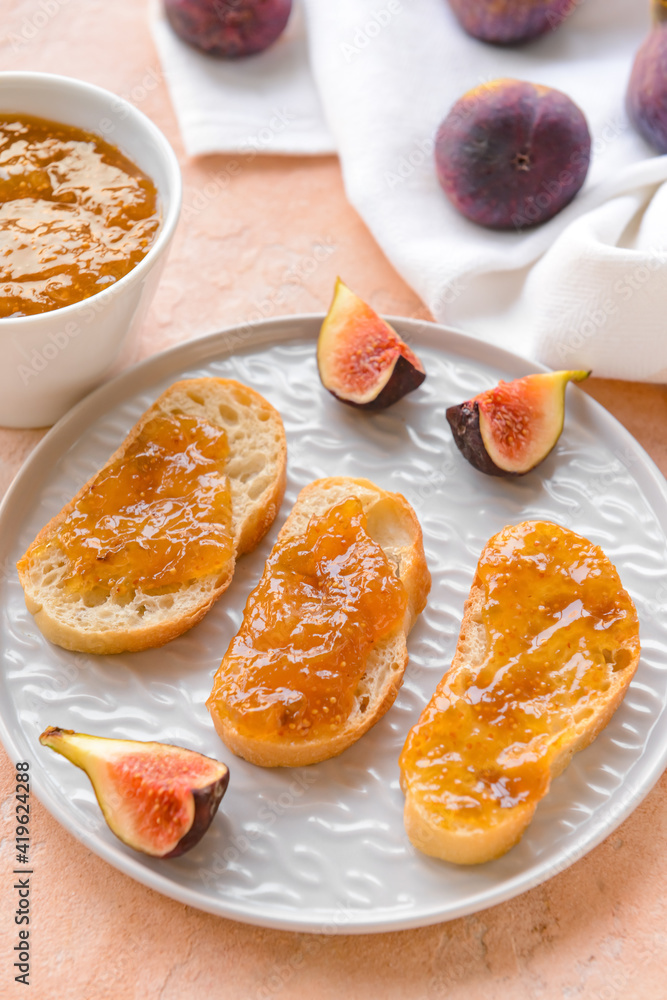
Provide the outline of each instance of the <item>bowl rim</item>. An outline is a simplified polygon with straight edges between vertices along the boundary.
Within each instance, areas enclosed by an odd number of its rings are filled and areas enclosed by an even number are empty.
[[[125,110],[124,120],[131,119],[135,125],[150,137],[163,161],[167,180],[168,204],[161,220],[157,237],[142,260],[115,283],[79,301],[39,313],[22,316],[0,318],[0,333],[7,329],[4,324],[39,325],[54,322],[54,317],[64,317],[65,322],[78,310],[88,307],[101,311],[105,304],[142,278],[169,244],[179,219],[182,201],[182,179],[180,167],[174,150],[164,134],[152,120],[129,101],[112,91],[86,81],[60,74],[32,71],[0,71],[0,92],[9,84],[16,88],[15,103],[20,106],[20,83],[34,83],[46,89],[61,88],[65,90],[84,92],[93,98],[106,101],[113,100],[116,105]],[[68,125],[66,114],[62,119],[47,119]],[[106,137],[94,129],[88,129],[106,142]],[[91,307],[91,302],[100,303]]]

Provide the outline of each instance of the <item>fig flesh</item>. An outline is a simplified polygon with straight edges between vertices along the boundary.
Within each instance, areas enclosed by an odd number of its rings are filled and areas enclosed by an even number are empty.
[[[568,96],[557,90],[528,82],[509,79],[499,79],[474,88],[457,101],[438,129],[435,146],[436,169],[440,184],[454,206],[471,221],[495,229],[522,229],[545,222],[569,204],[583,185],[590,163],[591,139],[584,115]]]
[[[449,0],[451,7],[465,31],[477,39],[494,44],[508,45],[526,42],[557,28],[577,6],[573,0]]]
[[[655,26],[638,50],[633,66],[627,90],[626,103],[629,118],[640,135],[661,154],[667,153],[667,4],[657,0],[653,2],[653,18]]]
[[[285,28],[292,8],[292,0],[164,0],[165,14],[172,28],[180,38],[189,44],[210,55],[231,59],[252,55],[263,51],[275,42]]]
[[[317,348],[318,369],[322,383],[335,397],[346,404],[371,410],[386,408],[420,385],[426,376],[422,363],[391,326],[368,305],[348,288],[339,278],[336,283],[334,298],[320,331]]]
[[[498,476],[517,476],[529,472],[545,459],[557,443],[563,429],[564,417],[565,389],[569,381],[579,382],[589,376],[589,371],[559,371],[551,373],[534,374],[508,382],[501,381],[498,386],[482,393],[470,400],[447,409],[446,414],[456,445],[473,467],[486,474]]]
[[[199,841],[210,825],[228,785],[229,771],[224,764],[196,752],[163,743],[110,739],[49,726],[40,737],[40,743],[63,755],[88,775],[108,827],[127,846],[154,857],[171,858],[182,855]]]

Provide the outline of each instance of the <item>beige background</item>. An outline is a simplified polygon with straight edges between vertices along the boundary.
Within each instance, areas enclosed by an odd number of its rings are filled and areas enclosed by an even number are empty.
[[[32,799],[32,969],[30,993],[13,982],[14,909],[13,870],[13,768],[0,748],[0,997],[123,998],[223,997],[230,1000],[264,997],[368,1000],[373,997],[468,1000],[580,1000],[659,1000],[667,995],[667,775],[621,827],[587,857],[551,881],[517,899],[471,917],[414,931],[379,935],[323,937],[260,929],[204,914],[160,896],[118,873],[75,841]],[[203,187],[213,180],[215,191],[203,210],[186,212],[177,231],[171,259],[140,339],[140,355],[257,316],[325,310],[338,272],[380,312],[426,316],[425,309],[394,272],[344,196],[336,159],[209,157],[195,163],[186,160],[147,24],[145,0],[4,0],[0,28],[0,66],[4,69],[36,69],[74,75],[129,97],[164,130],[184,166],[185,206],[200,207]],[[667,389],[597,380],[584,387],[623,422],[667,473]],[[0,431],[0,488],[3,492],[42,433]]]

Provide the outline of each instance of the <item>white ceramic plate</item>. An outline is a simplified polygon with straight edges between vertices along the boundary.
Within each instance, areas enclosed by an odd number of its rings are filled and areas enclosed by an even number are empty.
[[[289,929],[347,933],[408,928],[471,913],[525,891],[573,863],[614,829],[651,788],[667,763],[667,538],[667,494],[662,476],[636,442],[614,419],[576,387],[568,387],[566,427],[557,448],[536,472],[514,481],[486,477],[472,469],[457,452],[445,419],[445,408],[497,383],[536,369],[521,359],[434,325],[399,319],[394,324],[421,355],[429,375],[423,386],[386,412],[373,416],[342,405],[322,389],[316,370],[314,341],[322,316],[276,320],[194,341],[147,360],[86,398],[49,433],[20,472],[0,510],[2,575],[0,601],[4,668],[0,682],[0,733],[12,758],[30,761],[36,794],[60,822],[93,851],[144,884],[195,907],[248,922]],[[644,654],[626,699],[603,734],[557,779],[521,843],[501,860],[471,869],[439,862],[414,852],[404,833],[397,760],[405,735],[451,660],[474,568],[485,541],[505,524],[531,518],[555,520],[603,546],[638,606]],[[160,650],[105,658],[69,653],[44,641],[26,610],[13,564],[42,526],[108,457],[144,409],[174,379],[205,374],[234,377],[262,392],[283,414],[288,440],[288,489],[279,518],[258,550],[240,561],[231,587],[201,624]],[[420,516],[433,583],[429,605],[409,639],[410,661],[397,703],[365,737],[338,758],[303,769],[262,770],[233,757],[218,740],[204,704],[214,674],[279,527],[301,487],[318,476],[366,475],[383,487],[404,492]],[[118,842],[106,827],[85,774],[37,743],[39,734],[49,724],[111,737],[158,740],[181,744],[229,762],[231,784],[210,831],[193,851],[179,860],[161,861],[140,856]]]

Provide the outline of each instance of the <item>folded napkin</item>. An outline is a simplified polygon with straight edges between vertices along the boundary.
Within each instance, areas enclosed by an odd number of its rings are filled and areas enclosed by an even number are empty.
[[[578,8],[559,30],[528,45],[506,49],[487,45],[467,37],[443,0],[304,0],[308,38],[307,52],[326,118],[340,156],[347,194],[393,264],[424,300],[436,318],[475,336],[556,368],[592,368],[597,376],[667,382],[667,157],[657,157],[629,124],[623,104],[633,56],[649,29],[648,2],[630,4],[625,0],[572,0]],[[433,138],[438,125],[457,98],[474,86],[497,77],[515,77],[563,89],[585,112],[593,139],[593,158],[586,184],[575,200],[549,223],[521,233],[497,233],[466,221],[449,203],[438,185],[433,164]],[[191,133],[198,103],[210,108],[211,100],[201,96],[202,79],[190,88],[188,104],[175,97],[186,88],[179,68],[160,44],[184,134]],[[223,97],[243,116],[247,94],[234,83],[237,64],[227,64]],[[230,125],[215,148],[234,148]],[[274,103],[280,100],[279,78],[269,92]],[[305,44],[300,69],[306,78]],[[292,129],[280,138],[288,146]],[[354,287],[354,275],[342,276]],[[255,61],[269,59],[271,49]]]
[[[179,40],[164,17],[161,0],[153,0],[151,8],[151,27],[178,119],[186,150],[190,156],[219,152],[313,155],[336,153],[336,148],[324,118],[320,101],[310,69],[303,13],[300,3],[296,3],[286,28],[278,43],[259,55],[244,59],[225,60],[205,55]]]

